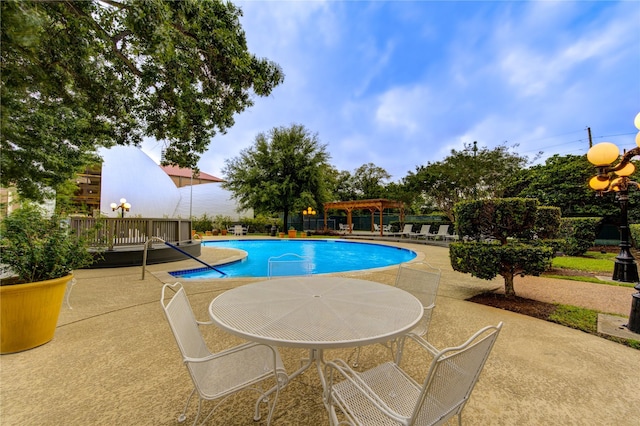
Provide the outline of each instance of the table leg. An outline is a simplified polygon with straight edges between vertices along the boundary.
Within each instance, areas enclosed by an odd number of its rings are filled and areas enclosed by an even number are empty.
[[[283,388],[293,379],[305,372],[308,369],[315,363],[323,388],[323,394],[326,387],[326,383],[322,371],[322,364],[324,363],[323,356],[323,349],[309,349],[309,359],[303,359],[304,364],[298,369],[290,375],[288,377],[288,381],[281,387]],[[257,421],[260,419],[260,403],[264,401],[274,392],[278,390],[279,386],[275,386],[264,393],[263,398],[261,398],[256,402],[254,420]]]

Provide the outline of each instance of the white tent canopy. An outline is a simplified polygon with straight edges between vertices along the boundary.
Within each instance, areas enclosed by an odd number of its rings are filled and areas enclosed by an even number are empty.
[[[205,213],[212,218],[218,215],[230,216],[234,221],[242,217],[253,217],[253,210],[237,212],[237,204],[232,200],[230,192],[222,188],[219,183],[210,183],[177,188],[169,176],[149,157],[140,148],[118,146],[107,149],[99,149],[99,155],[103,158],[102,173],[101,202],[100,210],[103,214],[113,217],[118,215],[119,211],[112,212],[110,203],[119,203],[121,198],[125,198],[132,207],[127,214],[132,216],[158,218],[189,218],[191,211],[192,217],[199,217]]]

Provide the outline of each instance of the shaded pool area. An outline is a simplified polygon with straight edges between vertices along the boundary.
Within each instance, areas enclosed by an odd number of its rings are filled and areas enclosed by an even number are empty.
[[[298,240],[278,239],[280,240],[240,240],[204,241],[202,246],[237,249],[247,252],[247,257],[242,260],[222,265],[216,265],[214,270],[205,267],[181,271],[172,271],[171,275],[186,279],[191,278],[204,279],[208,278],[263,277],[268,276],[268,258],[287,253],[293,253],[310,258],[312,265],[312,274],[320,274],[379,268],[398,264],[412,260],[416,257],[416,252],[408,249],[379,244],[330,239]],[[224,272],[225,276],[216,270]]]

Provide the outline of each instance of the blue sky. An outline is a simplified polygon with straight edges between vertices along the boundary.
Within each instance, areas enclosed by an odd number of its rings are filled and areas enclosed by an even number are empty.
[[[462,149],[464,143],[478,142],[478,146],[519,145],[513,150],[532,159],[542,150],[538,163],[552,155],[585,154],[588,149],[587,127],[591,127],[594,143],[608,141],[627,148],[635,147],[633,118],[640,110],[640,1],[539,1],[533,2],[483,1],[234,1],[243,11],[242,23],[251,53],[275,61],[284,69],[285,81],[266,98],[255,97],[255,105],[237,116],[235,126],[225,135],[217,135],[198,164],[202,171],[221,177],[225,159],[237,157],[242,149],[253,145],[257,133],[295,123],[303,125],[327,145],[331,165],[350,172],[370,162],[388,171],[396,182],[419,165],[442,160],[454,149]],[[158,162],[162,144],[146,141],[142,149]]]

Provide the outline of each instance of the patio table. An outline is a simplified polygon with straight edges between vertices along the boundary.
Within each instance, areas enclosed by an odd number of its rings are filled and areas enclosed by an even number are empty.
[[[326,385],[322,371],[324,349],[352,347],[385,342],[400,336],[414,327],[423,315],[423,305],[410,293],[395,287],[364,280],[332,276],[309,276],[277,279],[237,287],[217,296],[211,303],[209,309],[212,320],[223,330],[248,340],[283,347],[309,348],[309,357],[306,363],[289,376],[294,378],[315,364],[324,389]]]

